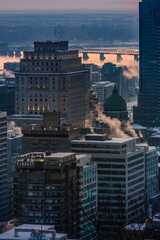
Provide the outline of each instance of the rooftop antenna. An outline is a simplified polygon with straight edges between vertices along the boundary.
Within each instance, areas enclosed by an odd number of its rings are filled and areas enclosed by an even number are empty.
[[[54,37],[55,41],[63,41],[64,40],[64,36],[65,32],[64,29],[60,28],[62,29],[55,29],[54,32]]]

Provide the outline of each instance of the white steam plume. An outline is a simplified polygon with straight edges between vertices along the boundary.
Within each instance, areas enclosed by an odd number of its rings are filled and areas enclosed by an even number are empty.
[[[16,127],[15,124],[15,122],[13,121],[9,122],[8,123],[8,130],[14,130],[16,135],[18,135],[22,136],[22,134],[23,136],[22,131],[20,127]]]
[[[90,111],[89,116],[89,120],[88,118],[85,122],[85,127],[90,129],[91,133],[94,134],[95,134],[93,127],[93,123],[94,115],[92,111]]]
[[[124,128],[122,131],[122,122],[118,119],[117,118],[111,119],[111,118],[106,116],[106,115],[102,113],[101,107],[99,105],[95,105],[95,108],[98,114],[98,117],[95,119],[99,122],[102,122],[107,125],[108,125],[110,129],[110,133],[112,137],[123,137],[121,138],[137,137],[137,135],[133,128],[132,128],[131,124],[133,121],[131,118],[128,122],[124,122]],[[86,122],[86,126],[90,127],[90,129],[93,129],[93,122],[94,116],[92,112],[90,115],[90,119]]]
[[[13,72],[5,69],[4,68],[3,73],[6,78],[14,78],[15,76]]]
[[[130,64],[126,66],[122,66],[123,72],[123,74],[126,78],[131,79],[135,77],[138,79],[139,79],[139,67],[136,62],[131,62]]]

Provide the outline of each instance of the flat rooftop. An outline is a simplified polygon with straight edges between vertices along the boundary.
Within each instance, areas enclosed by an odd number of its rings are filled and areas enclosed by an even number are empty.
[[[98,86],[102,85],[103,87],[103,85],[108,86],[114,86],[114,83],[109,81],[101,81],[103,82],[98,82],[94,84],[94,86]]]
[[[50,155],[44,158],[50,159],[48,158],[53,158],[51,159],[55,158],[57,159],[58,158],[64,158],[69,157],[75,155],[74,153],[66,153],[61,152],[57,153],[53,153]]]
[[[110,138],[112,139],[101,141],[102,140],[97,141],[99,140],[84,140],[86,139],[82,140],[73,140],[70,142],[75,143],[88,143],[95,144],[93,143],[97,144],[95,143],[99,144],[97,143],[106,144],[121,144],[129,142],[135,140],[135,138]]]
[[[136,130],[140,130],[138,129],[143,130],[147,130],[147,128],[139,124],[132,124],[132,128]]]
[[[45,237],[44,235],[43,239],[49,240],[47,239],[52,239],[52,235],[50,234],[55,231],[55,226],[53,225],[40,225],[32,224],[25,224],[16,228],[1,234],[0,235],[0,239],[5,240],[26,240],[30,239],[30,236],[32,232],[37,230],[38,231],[42,230],[43,232],[44,230]],[[67,235],[63,233],[56,233],[56,240],[60,240],[65,239],[65,238]],[[15,231],[17,231],[17,236],[15,236]],[[48,232],[45,233],[45,231],[50,231],[51,233]]]

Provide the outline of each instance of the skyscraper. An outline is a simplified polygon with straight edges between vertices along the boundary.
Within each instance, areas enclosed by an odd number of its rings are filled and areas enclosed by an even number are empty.
[[[140,46],[140,79],[138,101],[138,107],[134,107],[134,121],[141,124],[145,126],[160,125],[160,85],[159,64],[160,56],[159,52],[160,46],[160,37],[159,39],[160,33],[160,0],[142,0],[139,5],[140,25],[140,30],[139,28],[140,36],[139,42]]]
[[[31,153],[19,156],[17,159],[16,171],[12,173],[13,181],[13,215],[20,223],[37,224],[55,224],[57,232],[67,232],[68,236],[75,238],[79,238],[80,230],[79,217],[80,211],[78,202],[79,200],[78,191],[75,195],[75,186],[77,186],[79,181],[75,154],[69,153],[58,153],[48,156],[44,153]],[[24,190],[20,189],[22,185],[24,185]],[[74,190],[74,194],[70,193]],[[72,200],[70,199],[72,194]]]
[[[9,188],[7,170],[7,116],[6,112],[0,112],[0,222],[8,220],[9,216],[9,210],[8,212],[9,206]]]
[[[108,138],[107,135],[95,134],[85,136],[85,140],[75,140],[71,141],[71,148],[72,152],[76,153],[85,154],[91,154],[91,158],[94,163],[97,163],[98,175],[98,213],[99,223],[101,227],[101,230],[105,236],[110,236],[114,235],[119,231],[120,227],[126,223],[142,220],[142,218],[138,215],[144,212],[140,210],[137,216],[135,213],[136,209],[140,209],[144,207],[145,172],[145,165],[144,148],[136,148],[135,139],[131,138]]]
[[[24,57],[20,63],[20,70],[16,74],[16,88],[15,95],[16,109],[16,114],[23,115],[41,115],[45,112],[52,111],[60,112],[61,117],[66,118],[66,125],[79,126],[84,125],[85,119],[85,115],[88,111],[87,106],[87,94],[89,85],[88,70],[83,70],[80,57],[78,57],[78,50],[68,50],[68,42],[34,42],[34,51],[24,52]]]
[[[11,174],[13,178],[13,201],[12,203],[13,215],[20,223],[37,224],[54,224],[57,231],[67,233],[70,238],[89,240],[94,240],[95,228],[93,221],[96,212],[97,204],[97,164],[91,162],[91,157],[88,155],[77,155],[73,153],[57,153],[49,155],[39,152],[37,153],[30,153],[17,157],[16,171]]]

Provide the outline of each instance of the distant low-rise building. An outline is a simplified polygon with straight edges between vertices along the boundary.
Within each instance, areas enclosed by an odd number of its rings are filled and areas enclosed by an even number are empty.
[[[92,71],[92,84],[93,84],[97,83],[101,81],[101,73],[98,71]]]
[[[98,93],[97,94],[99,104],[100,103],[104,103],[107,98],[111,95],[114,87],[114,83],[108,82],[100,82],[93,85],[93,87],[94,92]]]
[[[4,69],[7,70],[14,72],[18,70],[19,70],[20,66],[20,63],[18,62],[8,62],[4,63]]]
[[[113,64],[109,62],[104,64],[101,70],[102,76],[102,81],[109,81],[113,83],[117,84],[118,90],[121,96],[122,92],[122,67],[116,66],[116,64]]]

